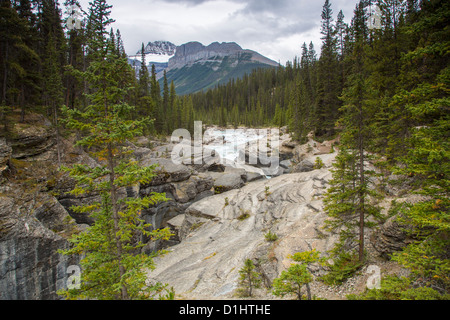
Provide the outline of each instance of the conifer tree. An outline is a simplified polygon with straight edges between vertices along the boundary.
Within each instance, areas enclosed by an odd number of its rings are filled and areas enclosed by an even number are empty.
[[[448,64],[448,53],[436,49],[450,46],[449,29],[445,26],[450,16],[450,4],[444,0],[421,2],[421,10],[416,17],[417,21],[406,29],[408,33],[412,31],[417,32],[420,38],[415,48],[406,54],[402,60],[401,89],[392,97],[391,106],[402,113],[402,117],[410,117],[410,127],[406,129],[409,134],[402,139],[409,148],[397,158],[399,162],[394,172],[413,178],[415,192],[423,196],[423,200],[413,204],[408,203],[402,208],[400,221],[412,227],[418,240],[408,246],[405,250],[393,254],[393,259],[410,270],[412,274],[406,286],[411,295],[417,297],[426,292],[428,296],[440,298],[447,296],[450,290],[450,261],[448,255],[448,240],[450,232],[449,202],[450,148],[448,137],[450,130],[449,112],[450,68]],[[418,74],[416,68],[427,71]],[[426,59],[432,55],[434,59]],[[411,78],[416,80],[411,83]]]
[[[129,80],[133,72],[126,59],[117,54],[114,43],[107,36],[106,28],[111,21],[109,7],[105,1],[98,0],[91,3],[91,27],[96,36],[90,39],[91,62],[87,70],[79,74],[88,80],[92,91],[89,95],[90,104],[83,111],[64,108],[68,128],[80,130],[84,136],[77,144],[94,150],[93,155],[99,160],[99,166],[93,168],[85,165],[76,165],[71,168],[63,168],[76,180],[77,186],[71,193],[78,195],[93,193],[100,195],[101,201],[74,209],[80,213],[90,213],[96,221],[87,231],[73,236],[70,240],[73,246],[62,253],[70,255],[80,255],[82,270],[80,289],[69,289],[59,293],[68,299],[132,299],[173,298],[173,292],[166,293],[166,287],[160,284],[150,285],[146,284],[146,272],[154,267],[152,256],[141,254],[139,249],[144,245],[139,241],[141,233],[156,239],[167,239],[171,234],[166,230],[148,231],[149,226],[139,217],[142,209],[166,199],[162,194],[154,194],[150,197],[140,198],[121,197],[119,190],[140,183],[149,183],[154,175],[152,167],[142,167],[128,156],[124,144],[126,140],[141,134],[147,119],[127,120],[127,116],[133,108],[124,101],[124,97],[130,89]]]
[[[280,276],[274,280],[272,294],[283,297],[287,295],[294,294],[298,300],[302,300],[303,296],[302,288],[306,285],[307,291],[307,296],[308,300],[312,300],[312,296],[311,289],[309,284],[314,280],[309,269],[310,264],[317,263],[323,263],[323,259],[319,257],[319,252],[314,250],[310,251],[298,253],[288,257],[293,259],[296,263],[291,265],[288,269],[283,271]]]
[[[169,131],[169,125],[168,121],[171,113],[170,106],[170,95],[168,82],[166,72],[166,70],[164,70],[163,81],[163,88],[162,109],[162,115],[164,116],[162,132],[163,133],[167,134]]]
[[[59,116],[60,110],[63,104],[63,93],[64,89],[62,79],[60,65],[58,62],[58,57],[56,45],[53,34],[50,34],[47,44],[43,66],[44,84],[43,88],[45,103],[51,112],[54,127],[56,128],[57,150],[58,160],[58,164],[61,164],[60,136],[59,123]]]
[[[83,71],[86,69],[85,62],[85,54],[84,49],[86,45],[84,22],[80,21],[81,28],[71,28],[67,33],[68,37],[67,42],[68,59],[64,67],[67,69],[67,66],[76,70]],[[65,79],[64,81],[66,89],[65,98],[65,105],[72,109],[82,106],[85,99],[82,94],[85,87],[82,79],[75,77],[74,73],[66,72],[64,73]],[[65,6],[69,8],[67,12],[67,19],[73,19],[75,12],[72,10],[73,6],[80,8],[78,1],[74,0],[66,0]],[[81,19],[81,16],[76,18]],[[71,21],[72,25],[75,22]]]
[[[161,133],[163,129],[164,124],[163,119],[163,113],[159,82],[157,81],[156,76],[156,69],[153,63],[151,71],[151,82],[150,80],[151,88],[151,92],[152,112],[152,116],[155,120],[154,125],[155,130],[157,133]]]
[[[334,126],[338,116],[338,110],[341,104],[338,98],[341,92],[342,88],[337,80],[339,76],[337,45],[337,40],[334,29],[331,5],[330,1],[326,0],[323,7],[321,32],[322,36],[322,52],[319,60],[318,79],[318,85],[317,108],[315,112],[315,122],[316,134],[320,136],[332,135],[334,132]]]
[[[142,42],[141,55],[141,66],[138,73],[137,88],[136,99],[137,97],[137,116],[142,117],[151,116],[152,112],[151,108],[152,104],[150,93],[150,76],[147,65],[145,51],[145,47]]]
[[[240,276],[239,281],[240,288],[243,296],[247,297],[251,297],[253,294],[253,289],[260,288],[261,281],[261,277],[260,273],[256,272],[255,269],[256,267],[251,259],[247,259],[244,264],[244,265],[239,271]]]
[[[374,171],[368,169],[370,157],[366,152],[369,148],[370,134],[370,122],[375,112],[374,105],[370,103],[367,80],[367,73],[364,63],[364,50],[366,43],[364,4],[361,0],[355,11],[354,37],[356,41],[353,53],[353,70],[343,94],[344,105],[341,110],[342,115],[338,122],[342,127],[340,150],[337,161],[334,165],[333,178],[325,200],[327,210],[333,219],[328,222],[332,229],[341,228],[341,236],[340,243],[334,252],[352,251],[357,243],[359,263],[364,261],[364,240],[366,221],[369,216],[379,217],[379,211],[375,205],[378,196],[373,184]]]
[[[39,73],[40,66],[42,61],[37,50],[38,45],[36,40],[37,32],[35,22],[36,18],[32,10],[30,1],[24,0],[25,1],[16,2],[14,6],[17,11],[20,21],[19,25],[16,27],[18,32],[15,41],[15,59],[18,64],[13,67],[21,71],[16,73],[14,90],[17,94],[17,99],[16,104],[20,106],[21,112],[21,121],[24,121],[25,115],[25,111],[30,109],[40,101],[39,97],[41,82],[41,77]]]

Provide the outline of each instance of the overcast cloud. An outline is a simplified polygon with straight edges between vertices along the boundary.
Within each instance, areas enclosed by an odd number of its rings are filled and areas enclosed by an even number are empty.
[[[108,0],[109,4],[113,5],[112,18],[116,20],[112,28],[120,29],[128,54],[135,54],[143,42],[166,40],[178,45],[191,41],[198,41],[206,45],[216,41],[221,42],[236,42],[244,48],[254,50],[270,58],[283,64],[288,60],[300,55],[302,43],[313,41],[317,51],[320,51],[320,31],[321,13],[324,0],[172,0]],[[352,17],[354,8],[359,0],[331,0],[334,19],[341,8],[348,23]],[[87,10],[89,0],[80,0],[83,9]]]

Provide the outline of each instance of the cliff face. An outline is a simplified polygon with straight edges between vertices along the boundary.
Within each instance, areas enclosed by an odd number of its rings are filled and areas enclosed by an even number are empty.
[[[36,114],[30,114],[25,117],[25,122],[13,125],[8,135],[0,140],[0,300],[51,300],[58,299],[57,291],[65,287],[71,274],[67,273],[69,266],[78,264],[78,259],[60,255],[57,250],[68,248],[69,244],[67,240],[70,235],[81,229],[51,191],[57,176],[57,153],[55,132],[46,118]],[[66,141],[61,147],[64,161],[69,160],[85,162],[84,158],[74,153],[73,144]]]
[[[61,206],[55,198],[44,194],[39,194],[35,202],[30,194],[23,198],[25,192],[16,195],[21,197],[20,201],[11,195],[7,197],[0,197],[0,250],[1,254],[0,265],[0,300],[53,300],[58,298],[56,292],[66,287],[69,275],[67,271],[70,265],[77,265],[78,260],[58,254],[58,249],[68,249],[68,242],[62,233],[67,232],[68,227],[66,223],[72,220],[65,209]]]
[[[168,70],[177,68],[181,68],[187,65],[192,64],[201,60],[207,60],[213,57],[223,57],[234,54],[243,50],[240,46],[235,43],[223,43],[221,44],[217,42],[213,43],[208,46],[204,46],[204,45],[198,42],[190,42],[177,47],[175,55],[169,60]]]
[[[220,43],[216,42],[209,45],[205,46],[198,42],[191,42],[177,47],[175,55],[170,59],[166,70],[168,82],[174,81],[177,94],[182,95],[209,89],[217,85],[226,83],[232,79],[240,78],[258,68],[267,68],[279,66],[276,62],[271,60],[252,50],[245,50],[235,43]],[[164,75],[160,72],[158,75],[160,79]]]
[[[244,50],[237,44],[233,42],[229,43],[222,42],[224,43],[215,42],[207,46],[205,46],[198,42],[190,42],[177,47],[175,55],[169,60],[168,71],[178,68],[181,68],[187,65],[191,65],[195,63],[200,63],[208,61],[212,58],[216,61],[220,58],[231,56],[237,56],[245,53],[249,54],[251,61],[258,61],[265,64],[273,66],[277,66],[278,64],[254,51],[250,50]]]

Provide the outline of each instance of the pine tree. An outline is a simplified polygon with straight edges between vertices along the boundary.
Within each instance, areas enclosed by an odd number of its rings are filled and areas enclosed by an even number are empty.
[[[140,254],[139,250],[143,245],[135,236],[141,234],[157,239],[167,239],[171,234],[166,230],[147,231],[149,227],[140,217],[141,209],[165,200],[162,193],[143,198],[124,198],[119,196],[119,190],[140,183],[149,183],[154,175],[152,167],[142,167],[128,156],[124,144],[126,140],[142,134],[146,119],[134,120],[127,120],[127,116],[133,108],[124,102],[124,96],[131,89],[128,80],[133,72],[126,59],[118,55],[113,42],[107,38],[106,26],[110,23],[108,8],[105,1],[93,1],[90,9],[96,18],[91,20],[91,26],[96,32],[96,37],[90,39],[91,62],[86,72],[79,74],[89,81],[92,93],[88,95],[91,104],[83,111],[64,108],[68,128],[81,130],[84,136],[77,144],[94,150],[93,155],[98,159],[100,166],[92,168],[85,165],[75,165],[71,168],[64,168],[78,183],[72,193],[78,195],[95,193],[101,196],[101,201],[93,204],[76,208],[78,213],[91,213],[96,222],[87,231],[73,236],[70,241],[74,246],[62,253],[70,255],[80,255],[82,268],[81,287],[60,292],[67,299],[149,299],[159,296],[163,298],[173,298],[173,292],[166,293],[166,287],[160,284],[150,286],[146,284],[146,269],[154,268],[152,256]]]
[[[344,57],[344,52],[345,54],[344,45],[345,35],[347,28],[348,27],[344,21],[344,15],[342,10],[340,10],[337,17],[336,25],[335,30],[336,28],[336,35],[337,33],[339,60],[343,61]]]
[[[320,136],[329,136],[334,134],[334,126],[338,116],[338,110],[341,104],[338,98],[341,92],[342,88],[337,80],[339,76],[337,45],[337,40],[334,29],[331,5],[330,1],[326,0],[322,12],[322,25],[321,29],[322,39],[322,52],[319,60],[318,79],[318,86],[317,107],[315,117],[316,134]]]
[[[239,283],[241,291],[242,296],[249,297],[253,296],[253,289],[260,288],[261,281],[261,277],[260,273],[256,272],[255,269],[256,267],[251,259],[247,259],[244,264],[244,265],[239,271],[240,276],[239,279]]]
[[[405,130],[409,133],[402,139],[409,148],[397,158],[399,162],[394,172],[413,178],[415,192],[423,196],[423,200],[413,204],[407,204],[402,208],[400,221],[413,228],[418,241],[409,245],[406,249],[393,255],[393,259],[410,270],[412,274],[406,287],[412,296],[417,296],[424,292],[435,298],[442,298],[450,292],[450,261],[448,255],[448,240],[450,232],[449,202],[450,148],[448,137],[450,131],[449,113],[450,99],[448,94],[450,86],[450,68],[448,64],[448,53],[437,48],[449,47],[449,30],[445,26],[450,16],[450,4],[445,1],[429,1],[421,3],[421,10],[418,14],[417,21],[406,29],[408,33],[412,31],[417,32],[420,38],[415,47],[403,57],[401,89],[392,98],[391,105],[402,112],[403,116],[409,118],[410,127]],[[419,74],[415,68],[425,71]],[[417,79],[412,83],[408,82],[412,79]]]
[[[280,276],[273,281],[273,289],[272,293],[276,296],[280,296],[283,297],[287,295],[294,294],[298,300],[302,300],[303,296],[302,288],[307,285],[307,292],[309,301],[312,299],[309,285],[313,280],[311,273],[308,271],[306,263],[299,263],[297,264],[292,264],[288,269],[283,271]],[[297,257],[296,261],[301,261],[300,257]]]
[[[84,50],[86,43],[85,28],[73,28],[68,31],[67,50],[68,58],[65,67],[66,70],[72,68],[79,71],[85,71],[86,67],[85,64],[85,54]],[[82,94],[83,90],[85,87],[83,81],[70,72],[65,72],[65,81],[64,81],[66,89],[65,98],[65,105],[72,109],[79,108],[83,105],[85,105],[85,100]],[[69,20],[75,13],[71,10],[73,6],[80,8],[78,1],[74,0],[66,0],[65,6],[69,8],[67,14]],[[81,16],[76,18],[81,19]]]
[[[375,112],[374,105],[370,103],[370,97],[368,92],[367,73],[364,63],[364,50],[366,46],[364,3],[361,1],[357,7],[355,14],[354,36],[356,41],[353,53],[353,71],[344,90],[342,98],[345,103],[341,110],[342,115],[338,122],[343,129],[341,136],[341,148],[334,167],[333,178],[325,200],[327,211],[333,219],[328,222],[332,229],[341,228],[341,236],[340,243],[334,252],[352,251],[356,242],[358,248],[358,258],[360,263],[364,261],[364,240],[366,221],[369,216],[379,217],[379,210],[375,205],[378,195],[373,184],[374,171],[368,169],[370,157],[367,153],[371,139],[371,132],[370,123]]]
[[[142,117],[151,116],[152,112],[151,108],[152,104],[150,93],[150,76],[147,65],[145,51],[145,47],[142,42],[141,57],[141,66],[138,73],[137,90],[136,96],[137,100],[137,113],[138,117]]]
[[[162,101],[161,100],[160,87],[159,83],[156,78],[156,71],[155,66],[153,63],[151,73],[151,91],[152,113],[152,118],[155,119],[154,126],[156,132],[161,133],[163,129],[164,124],[163,117]]]
[[[59,116],[60,110],[63,104],[63,93],[64,89],[62,79],[60,65],[58,62],[58,57],[56,45],[52,34],[50,34],[48,41],[43,64],[44,86],[43,85],[44,99],[45,103],[51,112],[53,123],[56,129],[58,163],[60,166],[61,162]]]
[[[162,134],[167,134],[169,131],[168,125],[169,126],[168,120],[171,113],[170,106],[170,94],[168,82],[166,72],[166,70],[164,70],[163,81],[163,89],[162,108],[163,122],[164,124],[162,130]]]

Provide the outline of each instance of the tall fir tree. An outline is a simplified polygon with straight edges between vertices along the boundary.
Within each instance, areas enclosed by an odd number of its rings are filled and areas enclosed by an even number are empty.
[[[337,41],[335,29],[333,23],[331,4],[329,0],[326,0],[322,12],[322,24],[321,28],[322,40],[322,52],[319,60],[318,71],[318,86],[317,107],[315,113],[315,131],[318,136],[329,136],[334,134],[335,130],[335,122],[338,117],[338,111],[341,104],[339,98],[342,88],[338,80],[339,75],[338,62]]]
[[[106,27],[111,23],[109,6],[101,0],[91,3],[91,27],[96,36],[90,39],[91,61],[87,70],[79,75],[88,79],[92,93],[88,95],[90,103],[84,111],[65,108],[66,123],[69,128],[81,130],[84,136],[76,144],[96,150],[92,154],[100,161],[100,166],[93,168],[83,165],[76,165],[71,168],[65,168],[77,182],[77,186],[71,193],[80,195],[92,192],[101,195],[101,200],[91,205],[78,207],[76,211],[80,213],[91,213],[96,222],[87,231],[73,236],[70,240],[74,246],[62,253],[70,255],[81,255],[82,272],[80,288],[69,289],[59,293],[68,299],[116,299],[125,300],[132,299],[173,298],[173,292],[167,292],[162,284],[146,285],[146,272],[154,267],[152,256],[141,254],[140,249],[143,245],[136,236],[142,234],[157,239],[167,239],[171,234],[166,230],[149,231],[149,226],[139,217],[142,209],[165,199],[162,194],[154,194],[149,197],[139,198],[121,197],[119,190],[140,183],[149,183],[154,175],[154,167],[142,167],[128,156],[125,147],[125,141],[141,133],[147,119],[133,120],[126,120],[133,108],[123,100],[130,88],[130,80],[134,74],[126,59],[117,54],[116,46],[107,36]]]
[[[371,139],[371,129],[370,124],[373,118],[376,104],[371,103],[367,80],[368,75],[365,65],[365,49],[367,45],[366,19],[364,2],[360,1],[356,8],[353,29],[355,41],[353,55],[353,66],[352,73],[349,77],[342,96],[344,104],[341,110],[342,115],[338,121],[342,128],[339,154],[334,165],[333,178],[325,200],[327,210],[332,218],[328,223],[332,229],[340,228],[341,234],[340,244],[336,247],[335,252],[348,252],[353,250],[356,243],[358,259],[360,263],[364,261],[365,229],[368,217],[380,218],[379,209],[375,206],[379,196],[374,185],[374,171],[369,169],[371,157],[367,153]]]

